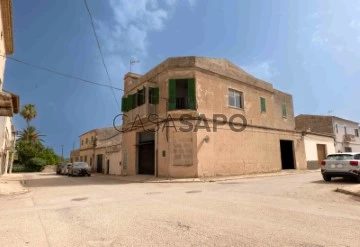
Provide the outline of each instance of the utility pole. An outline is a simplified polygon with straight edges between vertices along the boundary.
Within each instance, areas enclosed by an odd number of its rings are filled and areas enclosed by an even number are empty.
[[[63,150],[64,145],[60,145],[62,146],[62,161],[64,161]]]

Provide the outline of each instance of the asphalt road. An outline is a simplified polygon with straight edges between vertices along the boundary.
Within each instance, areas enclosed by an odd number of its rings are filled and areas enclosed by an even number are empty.
[[[155,246],[360,246],[360,202],[358,198],[333,191],[336,187],[352,183],[341,180],[330,183],[324,183],[319,173],[307,173],[294,175],[235,180],[211,183],[183,183],[177,184],[123,183],[117,179],[102,176],[84,177],[70,177],[45,174],[28,174],[24,176],[30,193],[9,197],[0,197],[0,246]]]

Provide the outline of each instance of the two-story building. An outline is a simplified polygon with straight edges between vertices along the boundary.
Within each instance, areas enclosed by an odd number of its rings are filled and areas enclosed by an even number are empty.
[[[334,116],[310,115],[303,114],[296,117],[296,126],[297,130],[302,131],[308,131],[330,135],[335,137],[335,152],[360,152],[360,139],[359,134],[360,130],[359,127],[359,123]]]
[[[4,80],[4,75],[6,60],[6,56],[13,54],[14,50],[13,39],[12,16],[12,0],[0,0],[0,55],[1,53],[0,62],[0,174],[6,174],[9,170],[11,173],[15,148],[16,134],[12,120],[13,115],[19,113],[19,96],[3,90]]]
[[[91,167],[93,172],[116,175],[121,175],[121,162],[122,158],[121,153],[121,144],[122,140],[121,127],[117,127],[117,130],[113,127],[108,128],[104,128],[94,129],[80,135],[80,148],[70,152],[70,162],[82,161],[88,163]]]
[[[259,80],[225,59],[194,57],[170,57],[144,75],[129,73],[124,78],[124,96],[122,100],[123,122],[123,138],[122,142],[123,164],[122,175],[148,174],[163,177],[195,177],[233,175],[254,173],[273,172],[283,169],[306,169],[304,147],[301,134],[296,132],[292,96],[273,88],[272,84]]]

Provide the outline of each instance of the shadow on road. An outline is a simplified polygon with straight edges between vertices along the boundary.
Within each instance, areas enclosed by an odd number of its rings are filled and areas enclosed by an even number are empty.
[[[134,182],[123,181],[118,178],[100,176],[82,177],[84,176],[70,177],[64,175],[48,174],[41,174],[39,173],[35,175],[25,175],[24,178],[26,187],[49,187],[62,186],[66,187],[73,186],[99,185],[127,184]]]
[[[324,184],[357,184],[357,183],[354,179],[350,178],[332,178],[331,182],[327,182],[323,180],[320,180],[311,182],[311,183]]]

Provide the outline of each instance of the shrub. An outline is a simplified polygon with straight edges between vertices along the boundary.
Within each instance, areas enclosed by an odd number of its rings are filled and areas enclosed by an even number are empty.
[[[27,166],[22,164],[13,164],[12,172],[15,173],[31,172],[35,172],[35,170],[30,168],[30,167]]]
[[[42,171],[45,166],[46,166],[46,162],[45,160],[41,158],[35,157],[36,158],[32,158],[29,160],[28,161],[26,166],[30,169],[34,170],[35,171]]]

